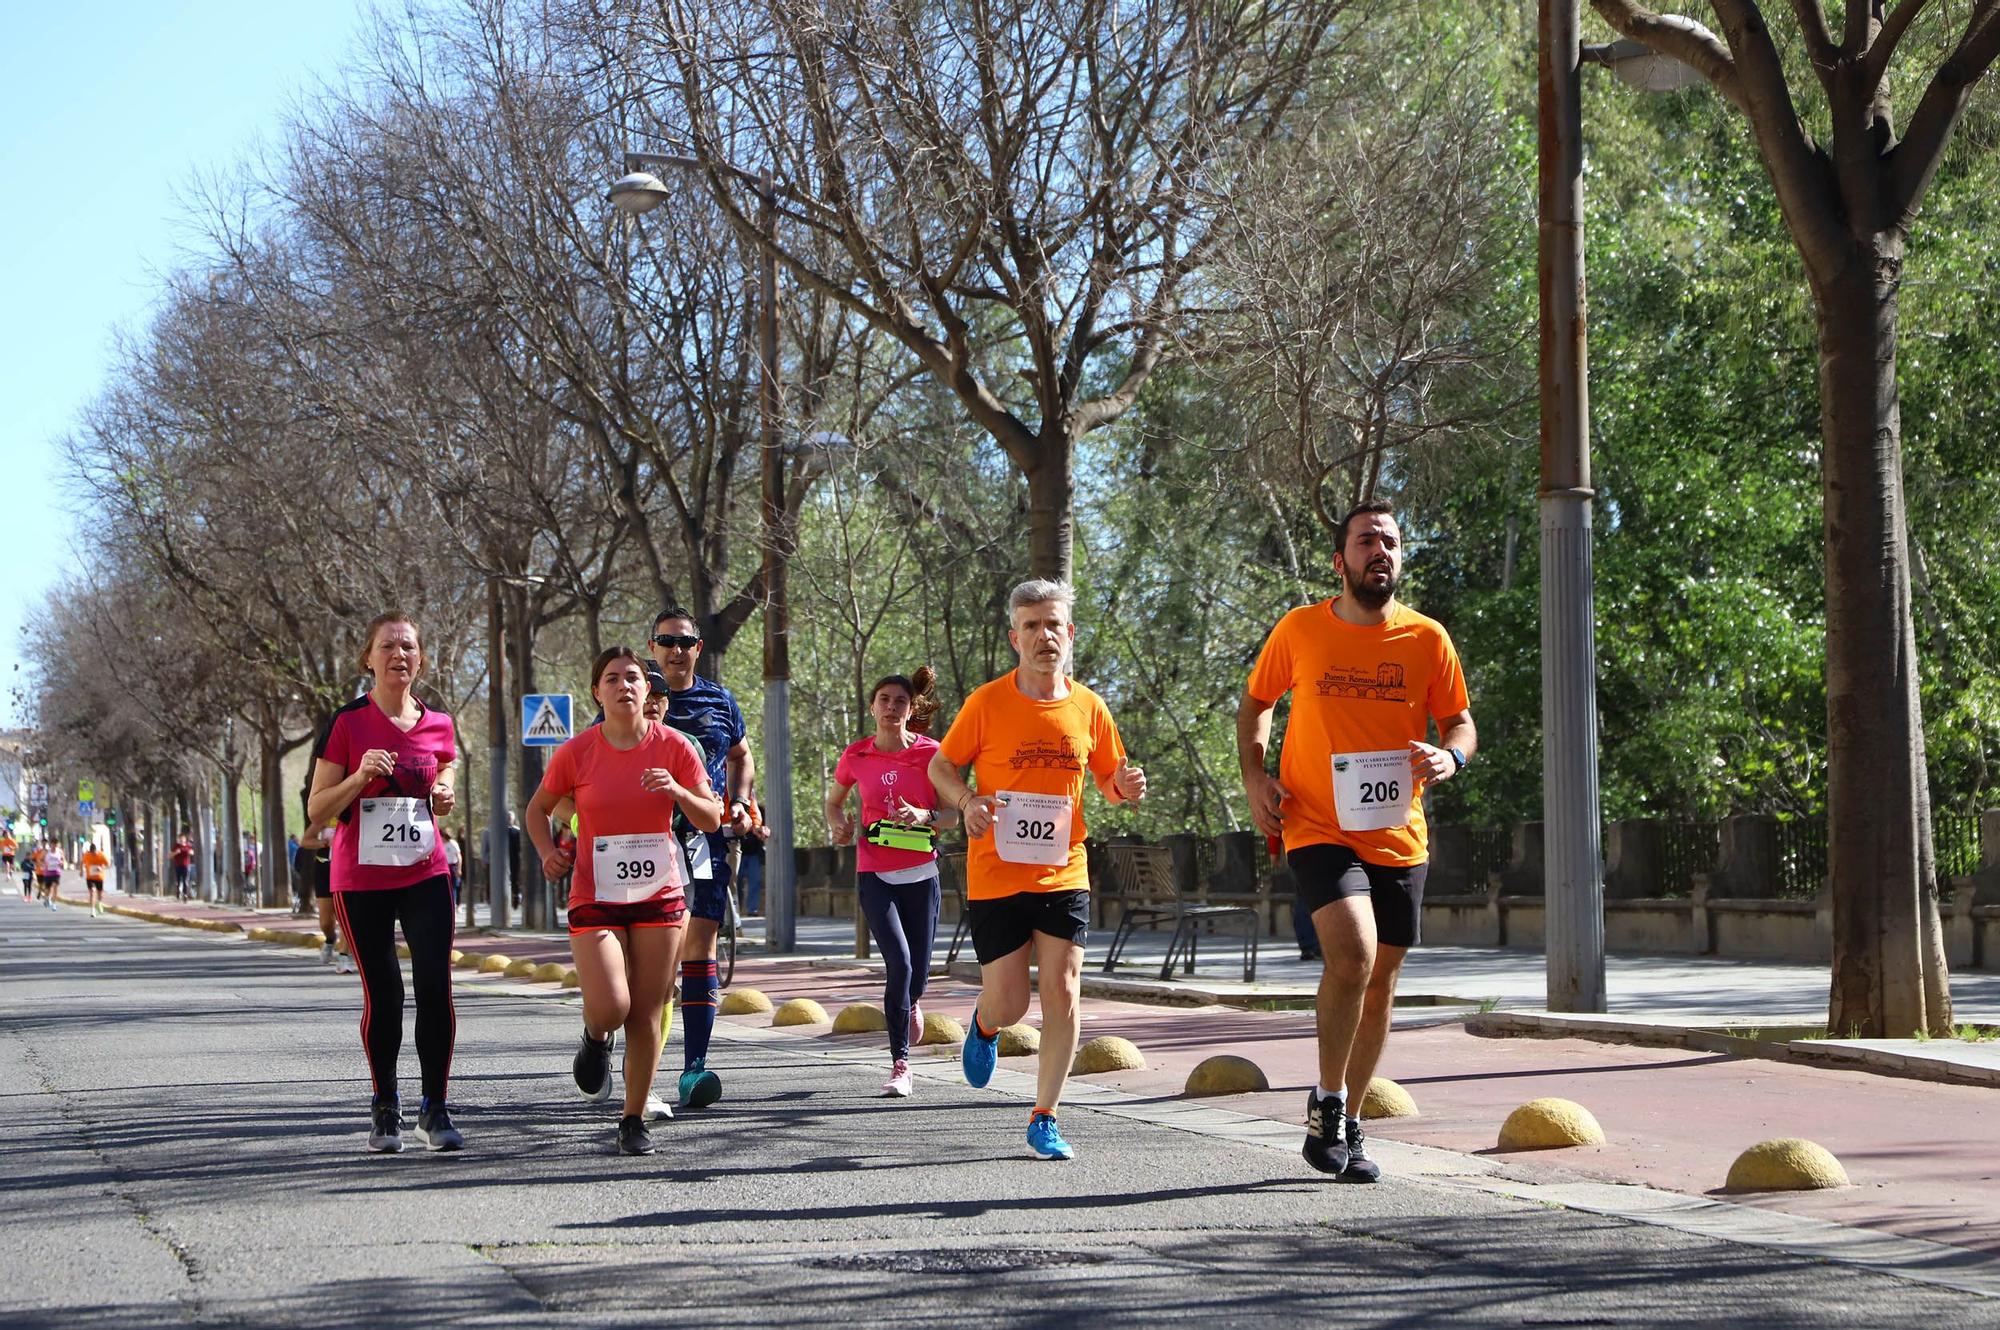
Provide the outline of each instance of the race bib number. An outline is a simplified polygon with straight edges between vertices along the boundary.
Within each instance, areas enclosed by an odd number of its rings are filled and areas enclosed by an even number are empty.
[[[688,863],[691,879],[701,881],[713,880],[714,870],[709,841],[706,835],[698,831],[689,835],[685,842]]]
[[[1332,767],[1336,809],[1341,830],[1364,831],[1399,827],[1407,825],[1414,784],[1408,749],[1339,754],[1332,756]]]
[[[593,837],[592,845],[593,888],[597,902],[623,904],[649,900],[667,889],[684,887],[679,851],[670,832]]]
[[[373,798],[361,800],[358,817],[358,863],[371,866],[406,867],[423,864],[431,858],[436,848],[436,831],[427,800],[415,798]]]
[[[1002,860],[1011,863],[1060,866],[1069,862],[1073,806],[1068,796],[1062,795],[1001,791],[997,796],[993,831],[997,852]]]

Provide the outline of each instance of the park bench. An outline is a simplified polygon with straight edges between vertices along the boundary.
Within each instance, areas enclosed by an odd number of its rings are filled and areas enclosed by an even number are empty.
[[[1152,928],[1171,921],[1174,928],[1158,977],[1169,980],[1177,958],[1183,962],[1183,973],[1194,973],[1202,927],[1206,924],[1212,934],[1222,928],[1241,931],[1244,982],[1254,982],[1260,929],[1259,911],[1255,907],[1238,905],[1202,905],[1185,900],[1175,880],[1171,854],[1164,847],[1130,844],[1105,846],[1105,878],[1110,890],[1110,900],[1123,908],[1102,968],[1106,974],[1114,973],[1121,954],[1140,925]]]

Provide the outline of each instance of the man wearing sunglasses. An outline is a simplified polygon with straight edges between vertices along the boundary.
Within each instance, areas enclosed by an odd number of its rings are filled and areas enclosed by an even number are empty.
[[[726,800],[723,825],[714,833],[691,832],[686,842],[690,880],[690,916],[681,969],[680,1000],[684,1047],[684,1070],[679,1080],[679,1098],[687,1107],[704,1108],[721,1097],[721,1081],[705,1064],[718,998],[717,939],[725,913],[730,874],[725,834],[747,834],[753,822],[750,799],[754,771],[742,711],[727,688],[696,673],[703,641],[691,611],[675,606],[656,616],[650,650],[667,682],[667,724],[694,736],[703,752],[710,784]]]

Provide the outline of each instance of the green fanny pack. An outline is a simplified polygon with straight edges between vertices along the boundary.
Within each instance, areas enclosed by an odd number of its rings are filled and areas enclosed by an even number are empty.
[[[879,847],[926,853],[934,851],[934,834],[931,826],[906,824],[887,820],[881,820],[868,825],[865,830],[865,838],[869,844]]]

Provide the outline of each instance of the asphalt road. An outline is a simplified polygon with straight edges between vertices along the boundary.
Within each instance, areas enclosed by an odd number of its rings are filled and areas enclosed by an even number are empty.
[[[1374,1188],[1329,1185],[1294,1156],[1072,1106],[1063,1116],[1079,1160],[1055,1165],[1026,1157],[1024,1103],[929,1077],[906,1102],[876,1099],[883,1069],[827,1057],[810,1042],[723,1033],[712,1058],[728,1089],[720,1106],[658,1126],[659,1155],[631,1160],[611,1151],[615,1106],[583,1103],[567,1079],[579,1018],[573,1002],[461,983],[453,1099],[469,1144],[464,1154],[373,1156],[363,1149],[368,1087],[356,1031],[360,990],[307,953],[66,910],[48,913],[0,898],[0,1313],[4,1325],[744,1325],[811,1323],[1598,1326],[1748,1322],[1765,1325],[2000,1325],[2000,1302],[1884,1275],[1435,1183],[1388,1180]],[[415,1050],[405,1047],[405,1114],[415,1107]]]

